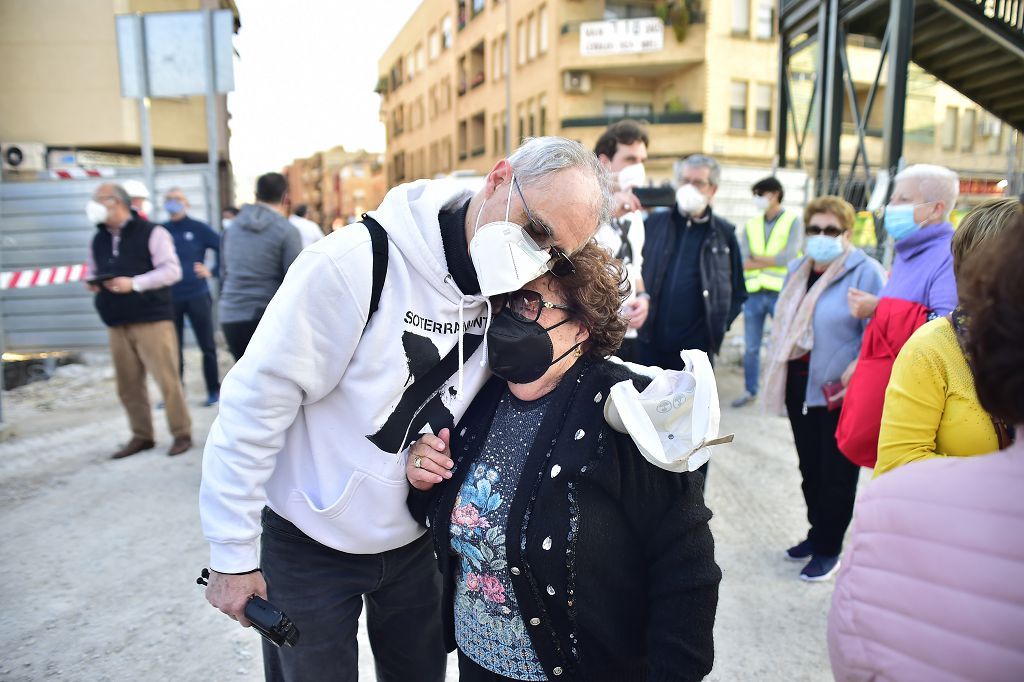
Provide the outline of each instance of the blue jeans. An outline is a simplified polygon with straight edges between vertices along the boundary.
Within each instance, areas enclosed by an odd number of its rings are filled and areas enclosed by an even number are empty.
[[[749,295],[743,306],[745,341],[744,368],[746,391],[751,395],[757,395],[758,391],[760,364],[760,352],[764,328],[765,317],[772,315],[778,298],[778,292],[766,291],[762,290]]]

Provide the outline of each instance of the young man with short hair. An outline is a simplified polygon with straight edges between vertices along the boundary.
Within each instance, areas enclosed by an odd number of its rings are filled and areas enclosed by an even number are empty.
[[[758,392],[761,348],[765,319],[772,314],[787,272],[787,264],[798,256],[803,238],[802,219],[798,211],[783,209],[784,190],[779,180],[773,176],[764,178],[752,186],[753,201],[760,213],[748,221],[739,236],[739,246],[743,261],[744,275],[748,297],[743,306],[745,345],[744,364],[745,394],[732,402],[733,407],[742,407],[754,401]]]

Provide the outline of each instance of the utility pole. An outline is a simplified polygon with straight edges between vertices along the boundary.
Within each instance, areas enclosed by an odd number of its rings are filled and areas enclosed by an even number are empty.
[[[506,20],[506,37],[505,42],[502,68],[504,72],[505,82],[506,116],[505,156],[510,155],[512,150],[512,136],[511,81],[511,48],[512,34],[511,30],[512,26],[511,19],[511,0],[505,0]]]

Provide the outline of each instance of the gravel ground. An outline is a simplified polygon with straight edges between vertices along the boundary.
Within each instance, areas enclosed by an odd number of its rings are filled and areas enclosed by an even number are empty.
[[[170,443],[162,413],[157,411],[158,449],[116,463],[107,458],[128,436],[125,417],[117,401],[110,364],[104,353],[88,354],[88,364],[60,368],[53,379],[4,393],[4,413],[8,423],[0,449],[0,572],[8,577],[0,613],[0,680],[262,680],[259,639],[252,631],[241,629],[207,605],[194,579],[207,561],[207,549],[198,524],[197,501],[201,467],[201,447],[217,409],[198,406],[204,395],[197,353],[187,355],[187,383],[197,446],[186,455],[171,459],[163,453]],[[724,573],[716,629],[716,666],[708,680],[830,680],[824,630],[832,584],[805,584],[797,578],[800,565],[782,560],[783,549],[803,537],[805,513],[790,431],[786,420],[758,416],[756,408],[734,410],[727,405],[742,389],[741,372],[734,361],[719,368],[724,432],[736,432],[736,444],[718,449],[711,466],[708,489],[718,560]],[[368,644],[361,633],[361,680],[374,680]],[[448,679],[458,678],[452,663]],[[224,369],[231,359],[222,354]]]

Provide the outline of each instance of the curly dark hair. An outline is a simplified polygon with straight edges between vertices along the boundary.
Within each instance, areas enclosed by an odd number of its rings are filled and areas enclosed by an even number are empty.
[[[1024,345],[1024,268],[1020,267],[1022,238],[1024,234],[1024,216],[1018,215],[1014,223],[997,236],[990,239],[961,264],[960,293],[962,305],[970,319],[967,346],[975,376],[977,394],[983,407],[991,414],[1015,425],[1024,424]]]
[[[591,357],[602,358],[612,354],[619,348],[629,324],[621,313],[621,307],[631,288],[621,261],[612,258],[608,251],[594,241],[590,241],[571,257],[576,270],[574,274],[559,277],[549,276],[548,284],[564,298],[565,304],[577,311],[574,317],[582,322],[589,332],[589,337],[582,347],[583,352]]]

